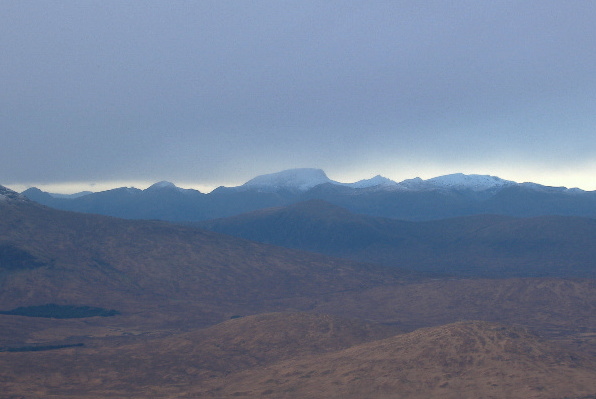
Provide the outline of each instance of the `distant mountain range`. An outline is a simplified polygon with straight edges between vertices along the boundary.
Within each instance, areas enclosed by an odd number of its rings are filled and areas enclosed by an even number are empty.
[[[144,190],[123,187],[96,193],[80,193],[68,196],[47,193],[33,187],[21,193],[29,199],[58,209],[100,214],[131,219],[152,219],[172,221],[198,221],[226,217],[266,208],[284,206],[312,199],[320,199],[359,214],[414,221],[433,220],[461,216],[483,214],[494,214],[520,217],[554,215],[596,217],[596,192],[572,188],[543,186],[535,183],[518,183],[493,176],[454,174],[424,180],[417,178],[396,182],[381,176],[352,183],[342,183],[330,180],[323,170],[306,168],[289,170],[256,177],[238,187],[220,187],[207,194],[191,189],[182,189],[169,182],[159,182]]]

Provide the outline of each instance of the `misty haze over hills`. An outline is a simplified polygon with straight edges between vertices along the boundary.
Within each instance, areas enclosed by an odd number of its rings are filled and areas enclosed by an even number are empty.
[[[531,183],[518,183],[493,176],[454,174],[424,180],[417,178],[396,182],[380,176],[352,183],[342,183],[330,180],[322,170],[305,168],[288,170],[271,174],[258,176],[238,187],[220,187],[207,194],[191,189],[182,189],[169,182],[159,182],[144,190],[123,187],[101,192],[86,194],[82,193],[66,197],[47,193],[35,188],[31,188],[23,192],[26,197],[45,205],[59,209],[107,215],[132,219],[153,219],[173,221],[198,221],[231,216],[269,207],[284,206],[311,199],[320,199],[347,209],[355,213],[406,220],[433,220],[460,216],[482,214],[495,214],[524,217],[546,215],[568,215],[588,217],[596,217],[596,192],[562,187],[552,187]]]

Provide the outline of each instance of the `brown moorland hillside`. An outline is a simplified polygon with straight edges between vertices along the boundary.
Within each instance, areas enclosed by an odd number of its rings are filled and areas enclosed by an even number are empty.
[[[593,360],[561,349],[522,329],[487,322],[465,322],[418,330],[410,333],[394,335],[388,327],[323,315],[278,313],[236,319],[202,330],[125,345],[65,349],[35,353],[0,353],[0,367],[5,397],[45,398],[49,397],[72,398],[245,398],[433,398],[556,398],[585,396],[596,392],[596,365]]]
[[[556,339],[574,348],[596,356],[596,285],[593,280],[532,279],[477,280],[464,279],[460,280],[431,280],[309,297],[282,298],[257,304],[237,305],[230,307],[210,305],[217,313],[205,313],[206,304],[180,301],[138,305],[121,315],[113,317],[95,317],[79,319],[48,319],[0,315],[0,346],[16,347],[24,345],[70,344],[81,343],[92,345],[123,343],[162,337],[203,326],[211,319],[242,315],[266,312],[270,309],[281,310],[297,310],[333,314],[345,317],[370,320],[395,326],[406,331],[465,320],[482,320],[524,326],[552,339]]]
[[[0,353],[0,373],[7,393],[29,397],[40,395],[67,397],[134,397],[138,395],[150,397],[185,393],[191,387],[199,387],[212,384],[212,380],[223,381],[231,374],[293,358],[326,353],[343,349],[359,344],[391,336],[399,332],[395,328],[357,320],[340,318],[335,316],[300,313],[273,313],[233,319],[211,327],[173,335],[168,337],[142,340],[132,344],[111,344],[92,345],[82,348],[71,348],[52,351],[17,353]]]
[[[406,329],[412,329],[467,320],[480,320],[512,324],[523,325],[552,337],[559,337],[569,334],[596,333],[596,280],[574,280],[529,278],[527,279],[439,279],[415,282],[398,286],[378,287],[348,294],[338,293],[324,302],[313,303],[313,310],[369,319],[398,325]]]
[[[393,269],[345,261],[299,251],[289,251],[285,249],[256,243],[198,229],[151,221],[131,221],[102,216],[53,210],[33,203],[0,201],[0,304],[1,308],[56,302],[60,304],[81,304],[127,310],[128,304],[164,303],[169,300],[202,302],[220,305],[253,304],[272,299],[326,294],[397,282],[407,274]]]
[[[235,375],[212,396],[203,390],[197,397],[232,397],[319,398],[349,398],[410,399],[443,398],[463,399],[568,398],[586,397],[596,392],[596,365],[595,361],[559,349],[522,329],[510,328],[497,323],[464,322],[419,330],[328,354],[281,362],[261,369],[248,371]]]

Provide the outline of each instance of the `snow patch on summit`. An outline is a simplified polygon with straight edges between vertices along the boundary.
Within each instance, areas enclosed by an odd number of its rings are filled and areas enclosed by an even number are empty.
[[[318,185],[328,183],[338,184],[329,179],[323,170],[311,168],[300,168],[296,169],[285,170],[280,172],[258,176],[244,183],[241,188],[249,189],[272,190],[286,189],[302,191],[306,191]]]
[[[352,183],[342,183],[329,179],[323,170],[311,168],[285,170],[280,172],[258,176],[235,188],[243,190],[251,189],[274,192],[280,190],[306,191],[318,185],[328,183],[355,189],[396,190],[408,190],[412,191],[425,190],[448,189],[482,191],[518,184],[516,182],[505,180],[495,176],[457,173],[436,177],[426,180],[419,178],[408,179],[399,183],[379,175]]]
[[[496,189],[519,184],[512,181],[502,179],[496,176],[472,174],[468,175],[460,173],[445,175],[424,180],[418,177],[405,180],[396,184],[393,189],[412,191],[435,190],[439,189],[450,190],[462,190],[483,191],[492,189]]]
[[[380,175],[377,175],[369,179],[365,179],[352,183],[347,183],[341,184],[353,188],[369,188],[373,187],[388,188],[396,186],[397,184],[396,182],[390,179],[384,177]]]
[[[91,194],[95,193],[91,191],[82,191],[75,193],[71,194],[51,193],[47,193],[54,198],[74,199]]]
[[[500,188],[506,186],[515,185],[518,183],[511,181],[502,179],[498,177],[489,175],[482,175],[472,174],[468,175],[461,173],[456,173],[432,178],[424,181],[425,183],[437,188],[460,189],[470,189],[476,191],[480,191],[495,188]]]
[[[24,201],[28,201],[28,199],[24,196],[16,192],[1,185],[0,186],[0,202],[11,201],[9,200]]]
[[[177,186],[173,183],[166,181],[162,181],[155,183],[149,187],[142,191],[151,192],[165,190],[172,190],[180,192],[186,192],[197,191],[195,190],[189,189],[185,189]]]
[[[155,183],[146,189],[149,190],[157,189],[174,188],[178,188],[173,183],[166,181],[162,181]]]

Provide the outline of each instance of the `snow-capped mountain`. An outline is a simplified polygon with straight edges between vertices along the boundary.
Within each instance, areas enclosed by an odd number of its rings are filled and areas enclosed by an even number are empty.
[[[331,180],[322,169],[302,168],[286,170],[275,173],[257,176],[236,189],[267,191],[287,190],[304,192],[318,185],[327,183],[356,189],[373,188],[380,190],[394,190],[398,189],[413,190],[424,190],[445,189],[481,191],[509,186],[518,184],[515,182],[502,179],[496,176],[458,173],[441,176],[425,180],[418,178],[408,179],[398,183],[381,175],[377,175],[369,179],[365,179],[352,183],[344,183]]]
[[[380,188],[389,188],[397,186],[398,183],[392,180],[387,178],[380,175],[377,175],[369,179],[365,179],[352,183],[343,183],[343,185],[354,188],[360,188],[358,189],[375,187]]]
[[[187,191],[186,189],[178,187],[173,183],[168,181],[160,181],[150,186],[143,191],[150,192],[164,190],[172,190],[182,192]]]
[[[174,183],[167,181],[161,181],[156,183],[155,183],[144,190],[141,190],[145,193],[155,194],[159,195],[164,194],[170,194],[174,193],[185,194],[191,195],[200,194],[200,191],[193,189],[187,189],[176,186]]]
[[[479,191],[515,185],[518,184],[513,181],[505,180],[495,176],[471,174],[468,175],[460,173],[450,174],[424,180],[422,185],[431,188],[456,189],[467,189],[475,191]]]
[[[27,198],[21,194],[18,193],[1,185],[0,186],[0,202],[12,200],[23,201],[27,201]]]
[[[407,179],[400,182],[395,186],[396,189],[403,190],[414,190],[412,191],[428,189],[428,185],[426,185],[426,181],[422,179],[419,177],[414,177],[416,178]]]
[[[68,199],[68,198],[72,199],[81,197],[86,195],[93,194],[93,192],[91,191],[82,191],[77,193],[69,194],[53,193],[49,193],[49,195],[55,198],[64,198]]]
[[[178,188],[175,184],[167,181],[161,181],[156,183],[155,183],[146,189],[147,190],[163,189],[174,188]]]
[[[124,187],[86,195],[78,198],[56,198],[35,188],[26,189],[23,195],[32,200],[59,209],[87,212],[134,219],[156,219],[176,221],[194,221],[225,217],[260,209],[283,206],[307,200],[318,199],[343,207],[355,213],[406,220],[430,220],[476,214],[497,214],[526,217],[544,215],[572,215],[596,218],[596,191],[586,191],[561,187],[549,187],[534,183],[517,183],[494,176],[456,173],[424,180],[420,178],[407,179],[398,183],[379,175],[352,183],[345,183],[331,180],[322,169],[302,168],[258,176],[237,187],[221,187],[207,194],[191,189],[182,189],[169,182],[159,182],[144,190]]]
[[[255,189],[263,191],[275,191],[283,189],[287,190],[306,191],[320,184],[329,183],[340,184],[329,179],[323,170],[312,168],[299,168],[297,169],[292,169],[270,174],[260,175],[248,181],[238,188],[245,189]]]

